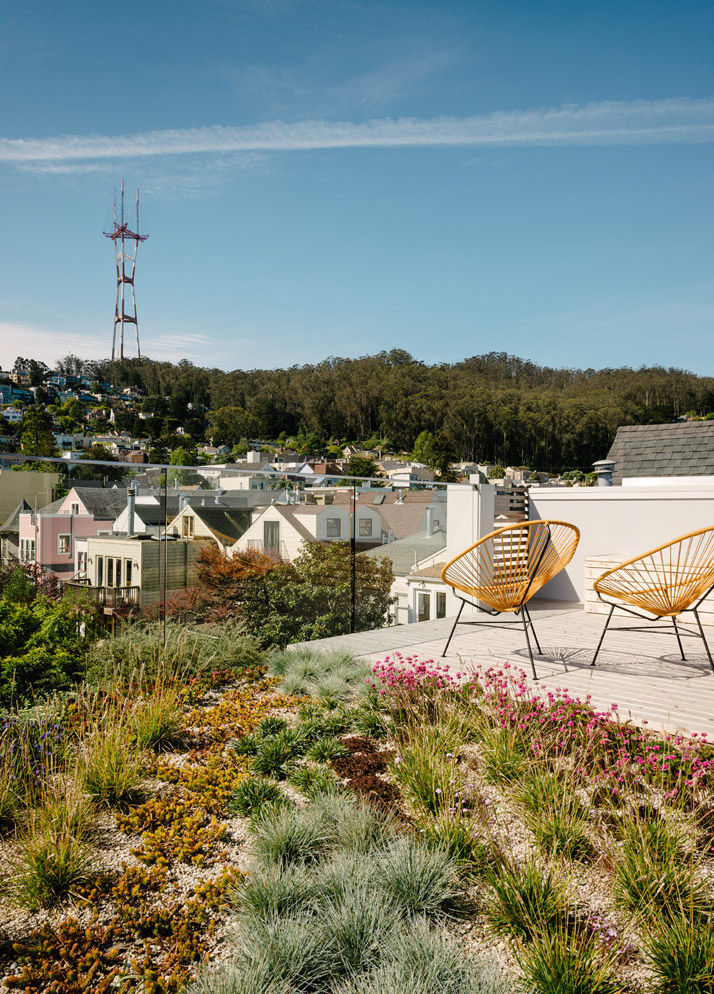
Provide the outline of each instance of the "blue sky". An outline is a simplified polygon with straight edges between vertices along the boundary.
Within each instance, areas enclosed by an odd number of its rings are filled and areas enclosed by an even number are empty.
[[[399,347],[428,362],[446,362],[497,349],[557,366],[675,365],[714,375],[712,181],[714,130],[714,8],[707,2],[417,2],[338,0],[175,0],[171,3],[29,2],[0,5],[0,361],[4,367],[19,354],[53,360],[69,351],[100,358],[110,351],[115,286],[111,245],[100,233],[110,224],[113,191],[121,179],[142,189],[143,225],[151,239],[140,247],[136,289],[143,351],[150,356],[232,368],[284,366]]]

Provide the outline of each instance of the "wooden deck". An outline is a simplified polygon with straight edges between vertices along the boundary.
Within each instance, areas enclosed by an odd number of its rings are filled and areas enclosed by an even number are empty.
[[[531,608],[543,655],[535,657],[539,680],[533,685],[542,691],[564,689],[581,698],[590,693],[595,708],[608,708],[616,702],[621,717],[648,723],[650,728],[687,733],[704,732],[714,741],[714,678],[700,638],[683,638],[687,662],[682,661],[671,629],[660,632],[618,632],[614,627],[608,631],[595,668],[589,665],[604,623],[602,616],[585,613],[580,606],[532,602]],[[374,662],[389,655],[416,656],[422,660],[439,659],[453,619],[443,619],[310,642],[309,646],[326,650],[347,649]],[[522,667],[528,677],[530,665],[522,627],[504,626],[500,619],[494,619],[492,628],[460,623],[445,659],[463,673],[475,666],[499,665],[507,661]],[[620,615],[613,625],[647,627],[646,623]],[[704,627],[710,647],[714,652],[714,626]],[[501,618],[512,621],[512,614]]]

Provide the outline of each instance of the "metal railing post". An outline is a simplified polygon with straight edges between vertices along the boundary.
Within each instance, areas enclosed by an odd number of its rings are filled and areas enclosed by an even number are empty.
[[[354,633],[356,622],[356,532],[357,490],[357,481],[353,480],[351,537],[350,545],[351,549],[351,603],[350,626],[350,633]]]

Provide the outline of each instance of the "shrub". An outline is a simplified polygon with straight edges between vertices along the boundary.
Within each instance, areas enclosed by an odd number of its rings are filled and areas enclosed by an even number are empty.
[[[528,941],[541,932],[553,930],[570,917],[572,907],[568,881],[564,881],[551,865],[546,869],[536,860],[530,859],[522,865],[506,862],[501,863],[497,869],[489,874],[491,900],[487,907],[487,917],[492,928],[499,934],[505,934]]]
[[[352,728],[357,732],[375,739],[383,739],[393,730],[388,714],[368,700],[354,708],[351,713],[352,723]]]
[[[299,649],[274,653],[269,662],[269,670],[271,674],[281,677],[281,690],[299,696],[326,697],[336,699],[345,699],[364,692],[366,678],[370,671],[369,664],[348,652],[342,651],[325,653],[307,647]]]
[[[487,869],[490,859],[490,848],[480,839],[476,819],[460,798],[456,798],[453,807],[441,810],[437,815],[425,820],[421,829],[421,836],[429,847],[445,851],[458,865],[461,872],[467,875],[482,875]]]
[[[277,716],[268,715],[259,722],[254,731],[259,738],[278,734],[287,731],[289,727],[287,719]]]
[[[319,795],[311,809],[312,814],[322,825],[333,845],[346,852],[365,853],[381,847],[395,835],[397,829],[395,820],[392,816],[384,812],[376,810],[364,801],[345,793]]]
[[[253,732],[245,734],[237,739],[232,739],[227,742],[226,746],[228,750],[242,756],[254,756],[257,752],[260,741],[260,737]]]
[[[462,794],[464,779],[456,765],[453,751],[456,747],[448,738],[442,743],[432,728],[414,731],[399,755],[396,756],[390,772],[400,787],[405,798],[412,808],[434,814],[441,809],[451,807],[455,797]]]
[[[621,850],[616,862],[614,891],[617,902],[628,912],[641,916],[657,915],[667,917],[673,913],[676,918],[681,907],[691,908],[699,915],[708,907],[705,885],[699,873],[699,867],[695,858],[686,852],[686,839],[682,829],[662,819],[645,821],[636,816],[623,822]]]
[[[532,935],[528,943],[518,947],[516,955],[527,982],[532,985],[535,994],[622,994],[626,989],[626,985],[615,977],[613,969],[613,956],[600,946],[592,935],[582,928],[569,928],[567,924],[562,923],[553,929],[542,929]]]
[[[660,994],[711,994],[714,990],[714,930],[711,920],[703,920],[691,910],[680,906],[677,913],[671,912],[665,916],[667,920],[654,923],[645,932],[643,942],[646,958],[655,978],[655,990]]]
[[[284,731],[276,734],[266,736],[258,741],[255,753],[252,760],[252,768],[257,773],[283,780],[287,777],[296,754],[297,745],[294,738]]]
[[[93,728],[81,744],[80,753],[80,766],[83,776],[85,789],[94,800],[101,804],[121,807],[136,802],[141,796],[142,765],[140,756],[133,747],[131,741],[131,729],[120,719],[105,729],[99,724]]]
[[[257,974],[267,989],[272,984],[287,984],[290,991],[305,991],[325,989],[335,966],[335,960],[326,954],[325,937],[312,918],[285,916],[264,921],[259,918],[249,918],[244,921],[239,937],[239,952],[235,965],[239,975],[246,978],[248,989],[251,982],[262,992],[265,988],[257,986],[254,979]],[[242,986],[239,991],[243,994]]]
[[[377,961],[381,953],[381,947],[395,929],[399,916],[396,909],[383,901],[375,901],[374,889],[358,884],[344,890],[342,894],[327,898],[320,904],[316,925],[324,933],[324,944],[329,951],[328,955],[334,964],[330,976],[340,973],[347,974],[366,970]]]
[[[340,742],[337,738],[330,736],[318,739],[309,750],[308,755],[317,762],[327,762],[331,760],[342,756],[347,755],[348,751],[344,744]]]
[[[247,777],[240,781],[234,793],[227,803],[227,811],[231,814],[237,814],[247,817],[257,815],[266,804],[273,804],[284,796],[277,785],[269,780],[262,777]]]
[[[520,779],[531,763],[522,749],[519,741],[510,729],[485,729],[483,735],[479,756],[479,768],[486,780],[498,786],[508,786]]]
[[[96,685],[112,684],[119,679],[126,681],[141,673],[149,682],[158,678],[185,680],[219,670],[245,671],[261,665],[266,661],[264,654],[255,641],[237,628],[227,625],[219,626],[212,635],[192,631],[182,624],[167,622],[165,648],[162,626],[156,622],[133,625],[114,638],[106,639],[96,643],[90,649],[87,661],[86,678],[89,683]]]
[[[302,912],[311,904],[314,892],[313,880],[303,865],[292,865],[281,867],[260,867],[247,879],[236,895],[241,914],[256,917],[268,922],[279,916],[288,916]]]
[[[335,989],[335,994],[423,994],[510,994],[510,990],[499,977],[496,969],[470,962],[465,956],[458,943],[443,929],[435,927],[433,923],[418,919],[407,928],[397,930],[385,941],[383,949],[383,962],[368,974],[353,976]]]
[[[558,854],[570,859],[590,859],[595,851],[588,832],[588,813],[576,795],[574,783],[545,772],[539,772],[534,776],[521,780],[516,789],[515,797],[524,809],[524,819],[540,848],[547,854]]]
[[[330,838],[323,824],[309,812],[292,808],[267,811],[258,818],[254,826],[253,837],[254,852],[262,866],[286,866],[294,864],[310,864],[322,859],[329,847]]]
[[[81,679],[89,638],[80,637],[77,615],[67,604],[56,603],[40,595],[30,603],[16,603],[0,595],[0,707],[30,704],[43,695],[68,689]],[[89,619],[86,627],[91,630]]]
[[[14,902],[33,911],[42,908],[49,908],[71,896],[79,885],[89,879],[94,862],[92,854],[78,838],[61,825],[56,826],[40,815],[32,818],[18,843],[19,852],[12,864],[5,889]]]
[[[409,916],[426,915],[434,916],[455,910],[461,893],[457,880],[457,864],[446,853],[429,849],[410,837],[393,842],[379,857],[380,886],[402,913]]]
[[[315,799],[321,794],[338,792],[341,788],[338,779],[331,770],[323,767],[307,766],[298,766],[289,774],[288,781],[292,787],[309,799]]]
[[[133,739],[139,749],[152,749],[158,752],[173,749],[180,741],[185,725],[180,697],[175,689],[159,684],[154,689],[150,695],[136,705],[131,714],[131,723],[133,727]]]
[[[12,829],[26,808],[40,803],[45,796],[47,784],[64,768],[68,737],[66,729],[54,705],[51,701],[42,710],[39,716],[14,715],[6,718],[0,726],[0,834]]]

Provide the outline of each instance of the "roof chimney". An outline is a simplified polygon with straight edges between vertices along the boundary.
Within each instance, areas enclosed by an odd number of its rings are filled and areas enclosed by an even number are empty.
[[[433,533],[433,509],[431,505],[428,505],[426,511],[426,535],[429,536]]]
[[[130,536],[134,534],[135,516],[136,490],[133,485],[128,487],[127,492],[127,505],[128,509],[127,524],[127,535]]]

